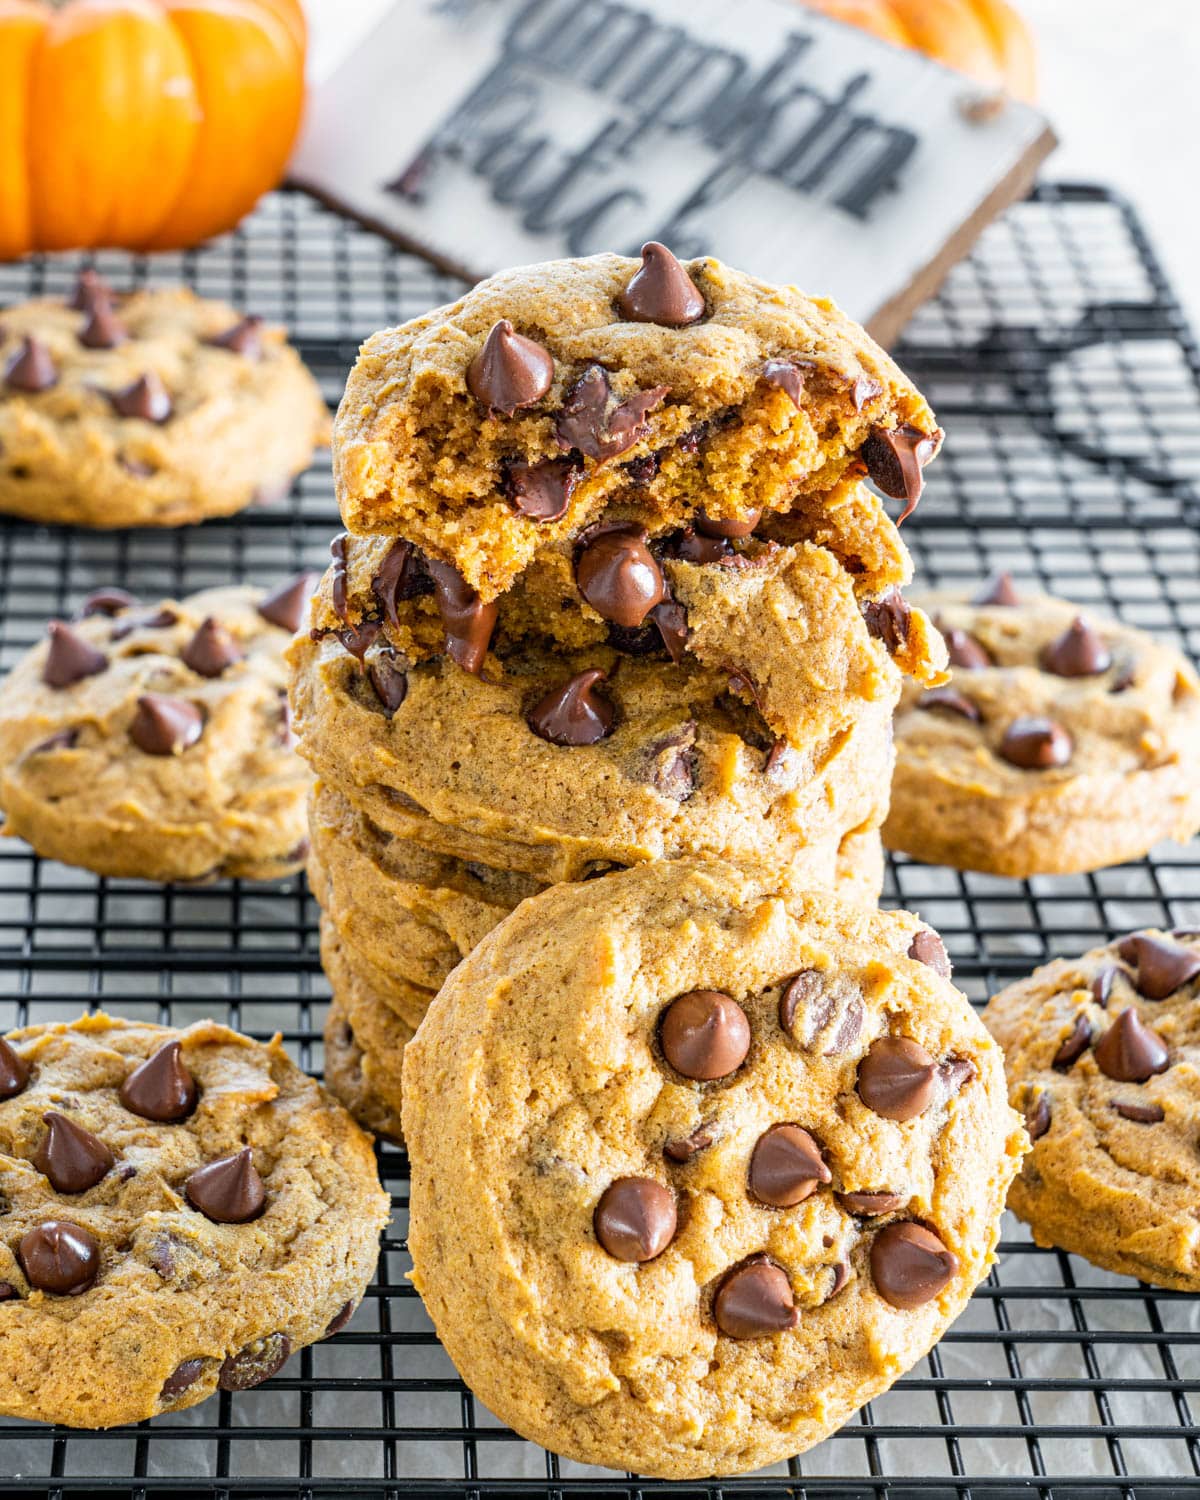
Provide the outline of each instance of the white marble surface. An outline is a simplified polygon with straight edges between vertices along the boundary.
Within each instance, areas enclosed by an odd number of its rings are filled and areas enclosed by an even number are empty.
[[[1045,168],[1047,176],[1111,183],[1137,205],[1194,326],[1200,327],[1200,23],[1200,0],[1015,0],[1036,31],[1040,61],[1042,105],[1055,123],[1062,143]],[[326,74],[392,3],[405,4],[416,0],[306,0],[313,36],[311,70],[315,81]]]

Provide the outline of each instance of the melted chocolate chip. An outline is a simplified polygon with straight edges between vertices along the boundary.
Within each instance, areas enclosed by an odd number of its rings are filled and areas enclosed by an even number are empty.
[[[873,428],[862,448],[861,455],[869,476],[878,489],[886,496],[907,502],[896,524],[902,523],[915,509],[923,492],[923,468],[935,455],[942,439],[942,432],[937,428],[933,434],[926,434],[910,424],[903,424],[895,429]]]
[[[200,1357],[181,1362],[164,1382],[159,1397],[161,1403],[172,1402],[189,1389],[204,1372],[206,1361]]]
[[[269,623],[292,633],[298,632],[306,615],[309,601],[318,581],[317,575],[313,572],[304,572],[266,594],[256,606],[258,614]]]
[[[314,638],[320,635],[332,633],[348,653],[356,658],[360,663],[364,661],[367,652],[375,642],[382,629],[381,621],[367,619],[353,626],[331,632],[314,632]]]
[[[822,1056],[837,1055],[848,1051],[857,1040],[863,1024],[864,1010],[861,993],[854,987],[826,978],[818,969],[802,970],[786,984],[779,1003],[778,1014],[780,1027],[802,1046],[811,1049],[820,1035],[825,1034],[826,1044]]]
[[[673,328],[680,328],[699,321],[705,314],[704,297],[678,260],[667,247],[658,242],[651,241],[643,245],[641,252],[642,265],[616,299],[621,314],[626,320],[652,323]]]
[[[173,410],[173,404],[170,396],[157,373],[150,371],[143,374],[128,387],[118,391],[105,392],[116,414],[126,418],[137,419],[161,425],[169,419]]]
[[[972,671],[990,667],[992,663],[991,657],[983,646],[972,636],[964,630],[953,628],[942,633],[946,643],[950,664],[962,670]]]
[[[57,1192],[65,1194],[82,1193],[94,1186],[107,1174],[114,1164],[115,1159],[109,1147],[95,1135],[57,1111],[50,1111],[42,1116],[47,1130],[31,1159],[34,1166],[47,1177]]]
[[[731,1271],[723,1280],[714,1299],[714,1319],[720,1331],[730,1337],[741,1340],[765,1336],[795,1328],[799,1320],[788,1276],[784,1270],[765,1256],[758,1256]]]
[[[977,1075],[976,1063],[967,1058],[950,1057],[938,1065],[938,1080],[947,1099],[956,1093]]]
[[[1070,678],[1099,675],[1108,670],[1112,662],[1111,653],[1102,638],[1081,616],[1077,616],[1065,632],[1042,649],[1039,656],[1039,663],[1044,671],[1062,677]]]
[[[701,989],[685,993],[671,1002],[662,1015],[659,1031],[660,1045],[667,1061],[681,1076],[698,1081],[711,1081],[727,1077],[739,1068],[748,1054],[751,1036],[749,1023],[744,1011],[730,996],[717,991]]]
[[[1076,1018],[1071,1032],[1058,1047],[1052,1060],[1052,1067],[1061,1071],[1069,1070],[1072,1065],[1091,1046],[1093,1031],[1090,1023],[1085,1015],[1080,1014]]]
[[[772,358],[765,363],[762,370],[762,378],[766,383],[782,389],[796,407],[800,409],[806,380],[813,368],[811,361],[799,361],[782,358]]]
[[[19,1242],[18,1258],[28,1280],[35,1289],[58,1295],[80,1295],[94,1284],[100,1272],[100,1243],[87,1228],[65,1220],[48,1220],[26,1233]]]
[[[810,1197],[821,1184],[831,1182],[831,1173],[823,1158],[820,1148],[810,1133],[793,1123],[773,1125],[756,1142],[750,1161],[748,1183],[751,1194],[761,1203],[778,1208],[792,1207]]]
[[[248,315],[223,332],[206,340],[210,346],[221,348],[251,360],[257,360],[262,354],[262,342],[261,335],[263,320],[259,315]]]
[[[212,1222],[238,1224],[249,1222],[259,1217],[265,1209],[266,1197],[264,1185],[253,1163],[251,1150],[248,1146],[241,1151],[210,1162],[191,1173],[183,1187],[189,1203]]]
[[[907,956],[931,968],[942,977],[949,978],[952,972],[952,965],[940,935],[931,928],[921,928],[914,936],[907,951]]]
[[[1173,940],[1148,933],[1135,933],[1122,940],[1118,947],[1120,958],[1136,967],[1135,988],[1143,997],[1157,1001],[1165,999],[1200,975],[1200,957],[1190,948]]]
[[[601,669],[592,668],[585,671],[552,689],[536,703],[527,715],[526,722],[534,734],[552,744],[565,747],[578,747],[596,744],[612,733],[615,721],[615,710],[610,700],[597,691],[597,685],[607,680],[606,675]]]
[[[371,591],[387,621],[394,626],[399,625],[398,604],[432,591],[433,581],[424,565],[423,555],[409,541],[397,540],[391,547],[377,573],[371,580]]]
[[[291,1341],[287,1334],[277,1332],[255,1341],[223,1361],[218,1378],[218,1388],[224,1391],[244,1391],[258,1386],[279,1372],[291,1354]]]
[[[722,537],[702,535],[691,526],[669,539],[664,548],[666,555],[694,565],[703,566],[720,562],[732,555],[732,548],[728,540]]]
[[[1027,1109],[1025,1115],[1025,1125],[1031,1141],[1036,1141],[1046,1134],[1051,1125],[1051,1109],[1048,1095],[1042,1091]]]
[[[707,1124],[696,1128],[689,1136],[669,1139],[664,1145],[663,1152],[668,1159],[677,1164],[684,1164],[697,1154],[711,1145],[715,1138],[715,1129]]]
[[[752,509],[743,518],[711,518],[704,512],[698,513],[695,518],[695,529],[703,535],[710,538],[733,539],[742,539],[751,535],[761,520],[762,509]]]
[[[64,749],[74,748],[79,738],[79,732],[77,728],[71,727],[59,731],[32,747],[30,754],[39,754]]]
[[[890,1305],[903,1310],[914,1309],[932,1300],[947,1286],[960,1269],[958,1259],[933,1232],[913,1222],[898,1222],[886,1226],[875,1236],[870,1253],[871,1270],[876,1289]]]
[[[982,723],[982,713],[979,707],[963,693],[949,686],[927,690],[916,701],[916,707],[923,711],[934,711],[941,710],[955,714],[975,723]]]
[[[666,598],[649,612],[660,639],[672,661],[678,663],[682,660],[689,635],[686,611],[674,598]]]
[[[135,596],[119,588],[109,587],[93,591],[83,601],[78,612],[80,618],[86,618],[96,614],[101,614],[112,617],[129,608],[136,606],[139,602]]]
[[[174,611],[164,608],[150,614],[130,615],[114,624],[111,634],[111,639],[114,643],[123,640],[139,630],[149,630],[167,628],[177,623],[178,617]]]
[[[209,616],[201,624],[194,635],[181,652],[181,659],[191,670],[206,678],[218,678],[230,666],[244,658],[244,653],[226,627],[214,617]]]
[[[40,393],[56,385],[59,377],[56,365],[47,347],[37,339],[27,336],[22,340],[21,347],[6,368],[5,383],[9,389],[29,394]]]
[[[137,1116],[158,1122],[177,1122],[191,1115],[198,1101],[198,1090],[194,1079],[182,1061],[180,1041],[175,1040],[167,1043],[134,1069],[121,1085],[119,1097],[123,1106]]]
[[[994,574],[973,597],[972,603],[978,606],[990,606],[1013,607],[1018,606],[1021,602],[1011,574],[1005,571]]]
[[[696,778],[696,757],[695,746],[697,727],[695,721],[687,721],[653,741],[646,747],[647,782],[661,795],[679,803],[685,802],[695,790]]]
[[[334,1315],[326,1327],[323,1337],[330,1337],[341,1331],[349,1322],[358,1304],[351,1299],[346,1301]]]
[[[631,522],[594,528],[586,537],[575,564],[576,583],[583,597],[604,619],[630,629],[639,627],[653,608],[664,600],[665,594],[663,575],[650,549],[645,529]]]
[[[29,1067],[25,1060],[4,1038],[0,1038],[0,1101],[18,1096],[27,1087],[30,1075]]]
[[[477,675],[484,662],[496,621],[498,609],[496,602],[485,603],[454,566],[427,558],[425,566],[433,580],[435,596],[445,633],[447,654],[467,672]]]
[[[901,1122],[916,1118],[933,1100],[936,1065],[928,1052],[909,1038],[885,1036],[875,1041],[859,1064],[857,1076],[857,1091],[864,1104],[875,1113],[885,1118]]]
[[[876,1217],[893,1212],[904,1206],[907,1201],[905,1196],[884,1191],[844,1192],[836,1194],[838,1203],[853,1215],[864,1217]]]
[[[85,324],[78,336],[80,344],[92,350],[112,350],[128,340],[128,333],[114,311],[110,301],[106,295],[97,294],[92,297]]]
[[[103,672],[108,667],[108,659],[62,621],[52,621],[48,627],[49,646],[42,668],[42,680],[46,685],[56,689],[66,688],[86,678]]]
[[[347,534],[343,533],[333,538],[330,544],[331,563],[330,574],[331,603],[334,611],[343,624],[347,624],[349,612],[348,603]]]
[[[878,599],[865,601],[861,606],[861,611],[870,635],[883,641],[889,652],[893,654],[906,644],[912,611],[897,587],[890,587]]]
[[[408,694],[408,676],[400,665],[395,652],[390,648],[383,648],[367,666],[367,677],[387,716],[391,718],[402,705]]]
[[[516,333],[511,322],[505,319],[496,322],[466,372],[467,387],[476,400],[492,411],[511,416],[518,409],[534,405],[549,389],[554,379],[554,360],[542,344]]]
[[[600,365],[590,365],[565,394],[562,408],[556,421],[557,440],[564,449],[575,449],[599,462],[605,462],[625,452],[644,436],[648,429],[646,416],[668,394],[668,387],[662,386],[636,393],[618,404],[613,396],[607,373]]]
[[[134,744],[148,754],[164,756],[180,753],[200,740],[204,723],[203,714],[196,705],[182,699],[148,692],[139,697],[129,733]]]
[[[1022,716],[1013,721],[1003,735],[998,751],[999,756],[1019,769],[1034,771],[1064,766],[1071,760],[1075,745],[1068,731],[1053,720],[1035,716]]]
[[[1141,1124],[1152,1124],[1161,1123],[1165,1117],[1165,1113],[1161,1106],[1153,1103],[1147,1104],[1130,1103],[1122,1101],[1114,1101],[1112,1107],[1118,1115],[1131,1122]]]
[[[504,465],[503,476],[504,492],[521,515],[538,522],[551,522],[559,519],[565,514],[575,487],[583,472],[582,465],[570,456],[562,458],[542,460],[532,464],[514,460]]]
[[[594,1228],[599,1244],[617,1260],[640,1263],[654,1259],[664,1251],[674,1237],[677,1226],[677,1212],[674,1194],[654,1179],[630,1177],[613,1181],[601,1197],[594,1214]]]
[[[1136,1011],[1131,1008],[1120,1012],[1115,1021],[1095,1045],[1093,1053],[1098,1069],[1109,1078],[1125,1082],[1144,1082],[1152,1076],[1165,1071],[1169,1065],[1169,1054],[1159,1035],[1140,1021]]]

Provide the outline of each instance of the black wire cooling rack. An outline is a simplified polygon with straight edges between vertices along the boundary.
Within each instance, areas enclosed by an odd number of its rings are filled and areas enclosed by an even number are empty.
[[[0,1495],[174,1498],[187,1495],[532,1500],[750,1497],[803,1500],[1175,1500],[1200,1495],[1200,1300],[1154,1289],[1035,1247],[1010,1219],[999,1262],[962,1317],[924,1362],[815,1451],[758,1475],[707,1484],[649,1483],[559,1461],[500,1427],[459,1382],[405,1279],[406,1158],[385,1147],[379,1160],[396,1208],[376,1283],[345,1332],[296,1356],[269,1385],[131,1428],[93,1434],[0,1421]],[[1099,187],[1047,185],[1007,214],[911,325],[899,352],[951,434],[906,536],[929,583],[971,581],[996,568],[1157,631],[1200,655],[1200,355],[1134,215]],[[317,958],[313,904],[300,881],[171,889],[103,879],[35,859],[22,844],[0,842],[0,1028],[73,1016],[86,1006],[179,1024],[212,1014],[260,1038],[279,1030],[301,1065],[319,1073],[326,989]],[[361,337],[457,293],[457,284],[295,193],[271,196],[236,234],[201,251],[147,261],[109,254],[96,263],[118,285],[180,281],[287,324],[333,403]],[[174,533],[96,534],[0,523],[0,669],[94,586],[112,581],[150,598],[240,578],[265,582],[324,560],[337,519],[325,463],[316,464],[278,507]],[[1132,926],[1200,921],[1200,849],[1170,847],[1143,861],[1087,877],[1012,881],[893,861],[887,898],[918,910],[946,935],[960,981],[975,1000],[1054,953],[1078,952]],[[70,287],[79,263],[68,257],[0,268],[0,304]]]

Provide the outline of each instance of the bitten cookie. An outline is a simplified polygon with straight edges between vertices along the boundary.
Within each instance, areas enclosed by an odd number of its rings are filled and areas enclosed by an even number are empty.
[[[303,612],[312,576],[306,575],[271,592],[240,586],[205,590],[186,599],[144,606],[119,590],[101,590],[84,602],[82,619],[50,623],[47,637],[0,683],[0,795],[5,835],[24,838],[40,854],[105,875],[192,881],[225,875],[272,880],[301,868],[307,853],[306,798],[311,777],[291,745],[283,651]]]
[[[1033,1148],[1010,1192],[1009,1207],[1030,1224],[1036,1243],[1068,1249],[1107,1269],[1178,1290],[1200,1291],[1200,1159],[1196,1156],[1200,1129],[1200,933],[1144,930],[1074,959],[1058,959],[995,995],[982,1017],[1005,1051],[1012,1104],[1024,1112]]]
[[[280,1370],[291,1353],[342,1328],[361,1298],[373,1271],[390,1205],[380,1188],[369,1136],[288,1059],[277,1038],[265,1047],[209,1020],[180,1031],[95,1014],[72,1023],[29,1027],[0,1040],[0,1413],[96,1429],[193,1406],[217,1390],[249,1390]]]
[[[399,533],[488,602],[505,592],[542,549],[569,540],[614,512],[656,534],[695,523],[709,536],[745,536],[764,512],[822,511],[822,497],[853,467],[911,510],[921,495],[921,469],[936,453],[943,436],[922,396],[869,336],[830,302],[768,285],[705,257],[682,265],[661,245],[649,244],[640,261],[609,255],[519,267],[487,279],[455,303],[368,339],[349,378],[334,427],[335,483],[344,523],[352,533]]]
[[[941,940],[909,913],[874,913],[823,894],[782,898],[773,883],[715,865],[655,863],[584,886],[560,887],[522,903],[449,977],[404,1056],[404,1127],[410,1155],[412,1277],[461,1376],[503,1422],[569,1458],[671,1479],[743,1472],[808,1449],[927,1351],[962,1308],[992,1259],[1004,1197],[1026,1143],[1019,1119],[1008,1107],[1000,1053],[951,981]]]
[[[1200,681],[1181,653],[1134,628],[1090,615],[1071,603],[1042,595],[1018,595],[1009,580],[1001,577],[972,602],[953,595],[929,594],[920,600],[942,629],[949,649],[953,680],[933,691],[905,690],[896,722],[896,772],[884,840],[888,847],[934,863],[1021,877],[1092,870],[1139,857],[1164,837],[1186,842],[1200,827]]]
[[[285,492],[293,476],[309,466],[315,448],[328,441],[329,417],[318,387],[282,331],[183,289],[144,290],[118,296],[91,272],[84,274],[69,302],[47,298],[3,309],[0,327],[0,511],[43,522],[96,527],[176,526],[232,513]]]

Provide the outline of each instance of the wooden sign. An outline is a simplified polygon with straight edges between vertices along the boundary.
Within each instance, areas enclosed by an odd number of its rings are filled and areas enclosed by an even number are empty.
[[[764,278],[831,296],[887,343],[993,215],[1025,191],[1055,138],[1040,113],[1011,101],[981,100],[961,74],[781,0],[398,0],[314,92],[292,180],[471,281],[508,265],[612,249],[635,255],[645,239],[661,239],[683,258],[708,253]]]

